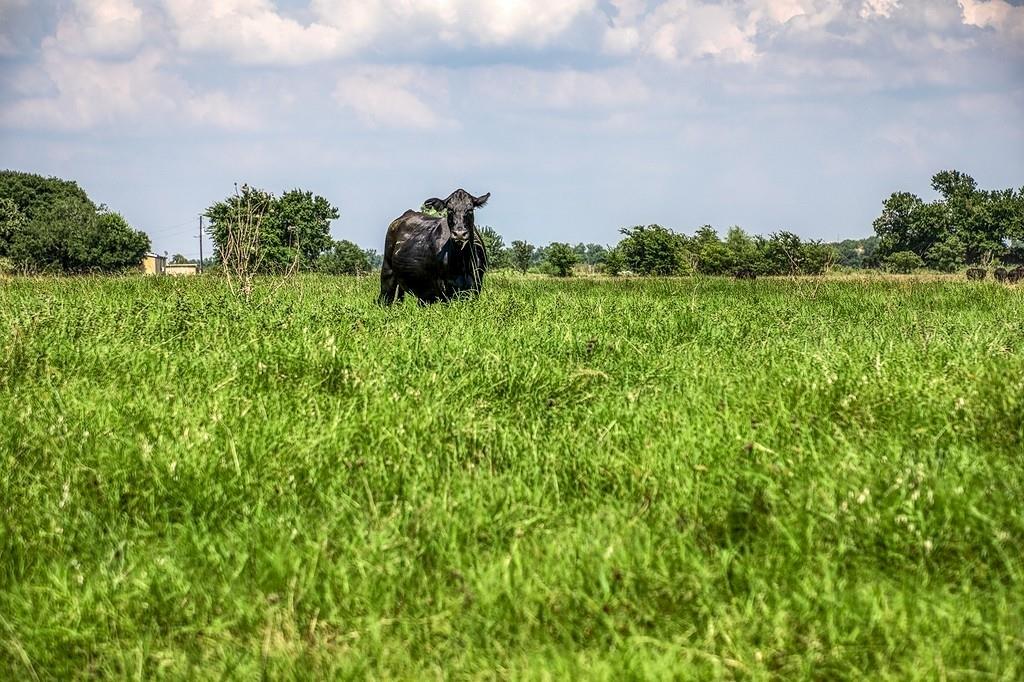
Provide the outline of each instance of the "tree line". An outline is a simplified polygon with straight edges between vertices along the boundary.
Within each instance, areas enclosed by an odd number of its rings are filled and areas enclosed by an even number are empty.
[[[883,202],[881,214],[873,221],[874,236],[828,243],[804,238],[785,230],[766,236],[752,235],[733,225],[722,236],[708,224],[688,235],[658,224],[623,227],[617,244],[555,242],[541,246],[517,239],[508,244],[491,225],[477,229],[485,244],[490,268],[567,276],[582,269],[612,275],[817,275],[831,268],[876,268],[905,273],[924,267],[948,273],[969,266],[1024,263],[1024,189],[981,190],[973,178],[954,169],[935,173],[931,183],[939,198],[927,203],[909,192],[895,192]],[[76,182],[5,170],[0,173],[0,269],[33,272],[109,272],[135,268],[150,245],[149,238],[107,207],[94,204]],[[309,271],[333,274],[367,274],[380,266],[381,256],[374,250],[331,237],[330,224],[341,216],[337,207],[324,197],[297,188],[278,194],[245,185],[204,211],[214,248],[213,263],[225,262],[227,252],[246,261],[254,272],[271,273]],[[231,239],[248,230],[254,237],[242,248]]]

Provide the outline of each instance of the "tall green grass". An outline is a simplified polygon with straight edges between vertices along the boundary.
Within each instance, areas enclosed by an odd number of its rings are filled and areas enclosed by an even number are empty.
[[[450,305],[376,308],[374,280],[312,277],[262,282],[251,304],[243,305],[216,279],[45,279],[0,281],[0,678],[137,677],[604,678],[1010,679],[1024,674],[1024,294],[989,283],[677,280],[556,282],[498,276],[488,280],[481,300]]]

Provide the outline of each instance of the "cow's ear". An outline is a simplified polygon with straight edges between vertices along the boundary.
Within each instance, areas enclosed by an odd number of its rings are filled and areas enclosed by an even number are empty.
[[[431,198],[426,200],[423,204],[425,208],[430,210],[440,212],[445,209],[445,205],[444,201],[438,198]]]
[[[484,206],[487,202],[490,196],[489,192],[481,196],[473,198],[473,204],[475,208],[479,208]]]

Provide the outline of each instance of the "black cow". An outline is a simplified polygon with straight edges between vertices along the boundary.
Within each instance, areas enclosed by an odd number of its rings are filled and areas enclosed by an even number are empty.
[[[474,209],[485,206],[490,194],[475,197],[459,188],[446,199],[432,198],[423,203],[428,209],[445,212],[442,218],[408,210],[389,225],[385,241],[381,279],[381,289],[378,302],[387,306],[401,300],[408,291],[423,304],[450,300],[462,294],[476,295],[480,292],[487,263],[486,249],[474,226]]]
[[[1003,267],[997,267],[993,273],[995,279],[1000,282],[1004,282],[1008,276],[1008,271]]]
[[[1011,284],[1015,284],[1019,282],[1024,281],[1024,266],[1018,266],[1013,270],[1008,273],[1007,278],[1007,282]]]
[[[978,268],[968,268],[966,275],[968,280],[984,280],[987,274],[987,270],[983,268]]]

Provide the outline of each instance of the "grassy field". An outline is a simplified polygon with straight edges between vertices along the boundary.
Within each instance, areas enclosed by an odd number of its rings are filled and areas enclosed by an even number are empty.
[[[1021,679],[1024,665],[1024,288],[950,281],[542,280],[495,276],[478,302],[429,307],[374,307],[375,280],[311,277],[261,283],[251,305],[241,304],[218,279],[53,279],[0,281],[0,678],[24,680],[82,676],[197,678],[601,678]]]

